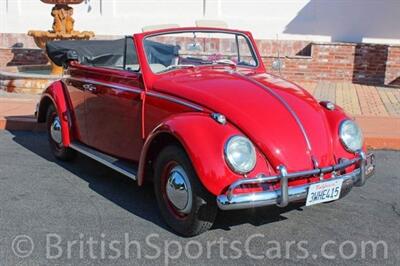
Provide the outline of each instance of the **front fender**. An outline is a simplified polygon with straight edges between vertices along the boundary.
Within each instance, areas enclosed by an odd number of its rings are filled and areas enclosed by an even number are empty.
[[[243,135],[239,130],[229,123],[223,125],[218,123],[207,114],[201,113],[187,113],[174,116],[163,122],[151,132],[145,143],[140,160],[138,179],[140,185],[143,182],[144,168],[147,156],[147,152],[152,142],[159,134],[166,133],[171,135],[180,142],[189,157],[198,176],[201,182],[210,193],[217,195],[223,193],[226,188],[235,181],[243,176],[235,173],[227,166],[224,156],[224,146],[227,140],[233,135]],[[266,162],[261,154],[257,151],[257,165],[254,171],[261,171],[268,172],[268,168]]]
[[[67,99],[65,96],[66,91],[64,85],[61,80],[53,82],[49,87],[45,88],[47,89],[43,92],[41,99],[39,103],[38,122],[45,122],[47,110],[49,103],[53,104],[55,107],[61,122],[61,127],[63,143],[64,146],[69,146],[71,140],[70,129],[71,121],[70,115],[68,109],[68,104]]]
[[[357,155],[354,153],[350,152],[345,149],[340,140],[339,133],[339,129],[340,125],[343,121],[347,119],[352,119],[348,116],[347,116],[343,109],[336,105],[335,110],[331,111],[324,108],[324,111],[330,126],[331,133],[334,150],[334,151],[336,158],[353,158]],[[367,151],[366,149],[365,142],[362,149],[365,153]]]

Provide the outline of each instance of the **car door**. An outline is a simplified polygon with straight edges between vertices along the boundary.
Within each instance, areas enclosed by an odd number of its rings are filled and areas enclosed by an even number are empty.
[[[138,70],[138,65],[136,55],[131,49],[135,49],[132,38],[126,38],[125,55],[123,66],[100,67],[91,73],[90,77],[83,86],[84,86],[87,93],[85,101],[86,105],[85,119],[88,137],[88,145],[100,151],[119,158],[135,161],[139,160],[141,149],[143,145],[143,141],[141,131],[141,123],[142,103],[141,96],[144,88],[141,76]]]
[[[67,88],[69,102],[71,107],[73,122],[72,130],[73,130],[74,139],[85,144],[89,144],[89,137],[87,133],[86,116],[86,105],[85,103],[87,92],[84,87],[85,83],[85,79],[86,71],[73,66],[69,70],[69,74],[64,80],[65,84]]]

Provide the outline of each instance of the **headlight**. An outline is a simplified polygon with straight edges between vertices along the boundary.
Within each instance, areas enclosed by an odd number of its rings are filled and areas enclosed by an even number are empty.
[[[355,152],[361,149],[363,145],[363,138],[361,130],[358,125],[354,122],[350,120],[344,120],[341,124],[339,130],[339,135],[342,142],[342,143],[346,149],[352,152]]]
[[[250,140],[245,137],[241,136],[232,136],[227,142],[225,146],[225,157],[228,164],[233,171],[240,174],[245,174],[253,170],[255,166],[256,162],[256,154],[254,146]]]

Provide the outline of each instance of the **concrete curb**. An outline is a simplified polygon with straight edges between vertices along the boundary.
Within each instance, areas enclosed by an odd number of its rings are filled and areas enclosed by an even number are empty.
[[[36,118],[32,116],[23,116],[19,117],[0,117],[0,130],[19,131],[26,131],[41,132],[45,131],[45,124],[40,124],[36,122]]]
[[[368,149],[377,149],[396,150],[400,150],[400,137],[392,137],[394,138],[386,137],[380,137],[366,136],[365,138],[365,142],[367,146]]]
[[[366,144],[369,148],[378,149],[391,149],[400,150],[400,117],[376,117],[358,116],[353,119],[359,124],[363,131],[365,139]]]

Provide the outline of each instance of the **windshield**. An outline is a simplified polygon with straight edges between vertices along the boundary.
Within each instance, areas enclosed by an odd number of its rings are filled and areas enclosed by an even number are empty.
[[[187,68],[195,67],[199,65],[214,65],[219,64],[244,67],[255,67],[258,65],[254,50],[249,40],[246,36],[239,33],[212,32],[196,31],[189,31],[191,32],[167,33],[147,37],[144,41],[144,46],[148,62],[151,69],[154,73],[160,73],[179,68]]]

